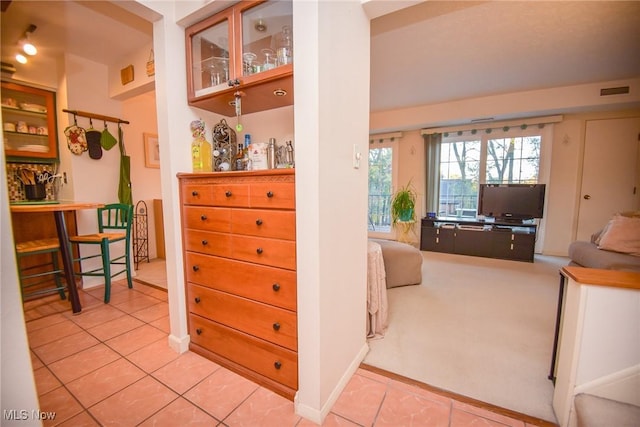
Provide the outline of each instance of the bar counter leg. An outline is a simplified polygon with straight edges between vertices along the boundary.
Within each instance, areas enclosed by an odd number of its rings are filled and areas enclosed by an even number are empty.
[[[80,313],[82,309],[80,302],[73,269],[73,259],[71,251],[64,213],[63,211],[54,211],[55,220],[63,262],[64,272],[69,292],[69,298],[71,302],[72,310],[74,314]]]

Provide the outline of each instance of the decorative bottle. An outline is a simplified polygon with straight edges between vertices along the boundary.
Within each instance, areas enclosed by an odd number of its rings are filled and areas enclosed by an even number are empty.
[[[193,138],[194,138],[191,144],[192,168],[194,173],[201,172],[212,172],[212,148],[210,143],[205,139],[205,123],[201,120],[194,120],[190,125]]]

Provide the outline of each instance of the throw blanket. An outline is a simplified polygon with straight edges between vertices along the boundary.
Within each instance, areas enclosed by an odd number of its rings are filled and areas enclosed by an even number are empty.
[[[367,338],[379,339],[383,337],[388,325],[387,321],[388,309],[386,287],[385,270],[381,247],[378,243],[368,240],[368,254],[367,258],[368,264],[368,272],[367,277],[368,285],[367,308]]]

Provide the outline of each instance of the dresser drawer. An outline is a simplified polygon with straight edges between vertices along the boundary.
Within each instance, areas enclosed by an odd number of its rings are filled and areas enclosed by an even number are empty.
[[[250,197],[250,206],[256,208],[289,209],[295,209],[295,186],[293,182],[260,182],[251,184]]]
[[[293,389],[297,389],[298,382],[297,377],[298,368],[297,353],[287,349],[224,326],[194,314],[189,314],[189,332],[193,343],[203,347],[227,359],[243,366],[261,375]]]
[[[213,193],[211,185],[207,184],[184,184],[182,187],[182,203],[186,205],[213,205]]]
[[[228,208],[223,208],[199,206],[184,206],[183,209],[184,227],[192,229],[221,232],[230,232],[231,228],[231,210]]]
[[[188,284],[188,311],[257,337],[293,350],[297,351],[297,320],[294,312],[205,287],[193,284]]]
[[[232,258],[255,263],[294,270],[296,269],[296,242],[294,241],[236,235],[232,235]]]
[[[233,209],[231,212],[231,220],[232,224],[231,229],[234,234],[238,234],[289,240],[295,240],[296,234],[295,211],[282,211],[258,209]]]
[[[187,229],[184,232],[184,240],[185,250],[220,256],[228,256],[232,253],[231,244],[231,234]]]
[[[217,206],[240,207],[249,207],[249,184],[239,184],[225,183],[223,184],[211,184],[212,189],[211,190],[213,194],[213,205]]]
[[[201,285],[248,298],[290,310],[296,311],[297,301],[296,272],[289,270],[265,266],[224,258],[188,252],[186,256],[185,266],[187,282]]]

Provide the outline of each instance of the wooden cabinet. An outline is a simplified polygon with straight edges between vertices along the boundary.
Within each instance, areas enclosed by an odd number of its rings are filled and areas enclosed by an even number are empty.
[[[293,104],[293,78],[292,1],[256,1],[244,1],[187,28],[185,32],[186,39],[188,100],[190,105],[221,114],[228,117],[236,115],[236,94],[240,95],[241,113],[247,114]]]
[[[263,171],[187,174],[179,174],[182,218],[186,295],[189,329],[191,338],[190,349],[292,400],[298,386],[297,347],[297,294],[295,204],[295,177],[293,169]]]
[[[57,140],[55,92],[10,82],[2,82],[2,108],[4,143],[5,155],[9,161],[21,161],[26,162],[35,161],[41,163],[58,161],[58,147]]]

